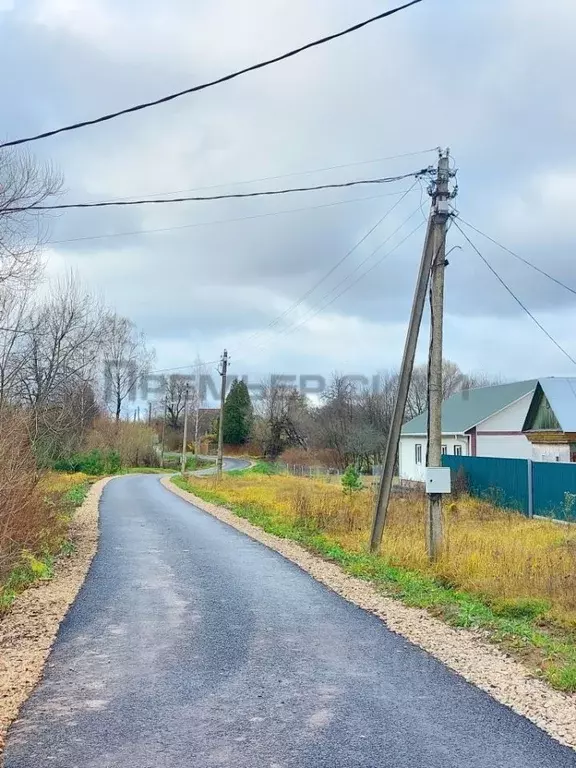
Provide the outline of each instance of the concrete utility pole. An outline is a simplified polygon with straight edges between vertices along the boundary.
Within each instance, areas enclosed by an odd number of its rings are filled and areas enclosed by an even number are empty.
[[[374,516],[370,544],[370,550],[373,554],[379,551],[385,525],[393,481],[401,429],[413,370],[419,331],[422,318],[431,267],[434,255],[432,235],[432,216],[430,216],[415,291],[400,373],[397,392],[386,449]]]
[[[181,474],[184,475],[185,474],[187,458],[187,443],[188,421],[188,404],[189,388],[186,384],[185,394],[184,409],[184,420],[183,441],[182,445],[181,468]]]
[[[148,404],[148,424],[149,428],[151,426],[152,418],[152,403],[151,400]]]
[[[220,417],[219,420],[218,444],[217,463],[217,478],[221,480],[223,463],[223,433],[224,411],[226,392],[226,387],[228,360],[228,355],[227,350],[224,350],[222,360],[222,368],[219,372],[222,378],[221,387]]]
[[[440,153],[437,176],[433,186],[432,222],[434,250],[434,259],[431,272],[430,299],[431,318],[430,323],[430,340],[428,382],[428,420],[427,467],[440,467],[442,463],[441,449],[442,441],[442,425],[441,416],[443,397],[443,325],[444,303],[444,284],[446,260],[446,240],[450,193],[449,186],[450,177],[449,150]],[[431,560],[437,560],[441,553],[443,545],[442,494],[429,492],[427,501],[426,532],[427,551]]]

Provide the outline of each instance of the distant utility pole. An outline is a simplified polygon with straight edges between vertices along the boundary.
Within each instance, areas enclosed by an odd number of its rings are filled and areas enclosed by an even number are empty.
[[[152,418],[152,403],[151,400],[148,404],[148,424],[149,428],[151,426]]]
[[[199,423],[200,401],[200,394],[199,389],[197,387],[195,397],[195,414],[194,435],[195,451],[195,455],[199,455]]]
[[[187,384],[185,389],[184,412],[184,417],[183,440],[182,446],[181,467],[181,474],[184,475],[186,470],[187,456],[187,443],[188,421],[188,405],[189,387]]]
[[[217,469],[217,478],[221,480],[223,464],[223,433],[224,411],[226,392],[226,386],[228,362],[228,355],[227,350],[224,350],[222,360],[222,368],[219,372],[222,378],[221,387],[221,393],[220,412],[218,438]]]
[[[400,436],[413,370],[418,338],[432,266],[437,262],[436,251],[440,242],[444,245],[446,220],[444,218],[443,239],[438,239],[439,222],[436,217],[438,203],[436,199],[431,210],[426,235],[415,291],[398,384],[398,389],[394,406],[374,515],[370,543],[370,551],[374,553],[379,551],[385,526],[397,459]],[[439,160],[437,179],[443,174],[444,163],[449,167],[448,153],[445,158],[442,153]]]
[[[443,396],[443,326],[444,304],[444,284],[446,260],[446,241],[450,194],[449,184],[450,178],[450,159],[449,150],[440,153],[437,176],[432,186],[432,217],[434,256],[431,272],[430,299],[430,339],[428,381],[428,418],[427,467],[440,467],[442,463],[441,449],[442,443],[442,425],[441,416]],[[443,549],[442,493],[429,493],[427,502],[426,533],[427,552],[431,560],[437,560]]]
[[[164,402],[163,418],[161,436],[161,444],[160,467],[163,468],[164,466],[165,439],[165,433],[167,413],[167,397],[165,397]]]

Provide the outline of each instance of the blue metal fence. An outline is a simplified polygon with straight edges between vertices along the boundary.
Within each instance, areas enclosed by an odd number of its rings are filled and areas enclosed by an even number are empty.
[[[576,464],[568,463],[535,462],[522,459],[515,459],[451,456],[443,455],[443,465],[451,469],[453,488],[460,473],[464,477],[469,491],[472,495],[486,499],[502,507],[515,510],[527,515],[531,514],[569,521],[576,522]]]
[[[564,463],[534,462],[532,466],[534,514],[576,522],[576,464]]]
[[[458,473],[464,474],[468,489],[472,495],[486,499],[499,506],[519,511],[525,514],[529,514],[528,468],[526,460],[518,459],[502,459],[443,455],[443,465],[451,468],[453,488],[457,480]]]

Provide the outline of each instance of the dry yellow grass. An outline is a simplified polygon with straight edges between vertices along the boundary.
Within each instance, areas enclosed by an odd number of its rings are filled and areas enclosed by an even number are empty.
[[[71,473],[49,472],[41,477],[39,485],[42,491],[49,494],[54,493],[58,494],[63,493],[78,485],[88,481],[89,477],[82,473]]]
[[[527,519],[521,515],[498,509],[483,501],[466,497],[445,503],[446,550],[440,561],[432,566],[427,560],[424,541],[424,497],[416,495],[393,498],[382,553],[390,564],[416,570],[491,599],[516,598],[540,599],[551,603],[551,616],[576,626],[576,527],[545,521]],[[267,509],[281,520],[308,524],[326,533],[349,551],[362,551],[366,548],[373,507],[373,493],[370,489],[357,492],[350,498],[338,486],[324,482],[281,475],[270,476],[249,474],[223,478],[216,489],[232,503],[252,505]],[[209,489],[215,481],[206,479],[200,482]]]

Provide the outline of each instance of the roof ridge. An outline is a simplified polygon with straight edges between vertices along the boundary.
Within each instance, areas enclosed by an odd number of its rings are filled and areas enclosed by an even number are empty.
[[[536,384],[541,379],[537,378],[533,378],[516,381],[504,382],[498,384],[482,385],[484,386],[465,388],[461,389],[454,393],[449,397],[453,397],[464,392],[468,392],[481,390],[488,389],[494,389],[499,387],[516,385],[527,384],[534,382]],[[550,378],[555,378],[553,377],[547,377]]]

